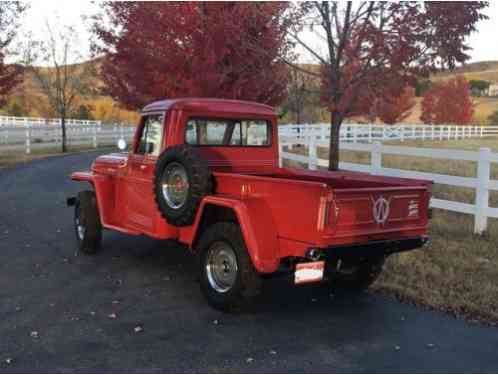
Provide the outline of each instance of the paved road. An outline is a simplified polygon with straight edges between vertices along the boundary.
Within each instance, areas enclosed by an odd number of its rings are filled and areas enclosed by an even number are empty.
[[[104,253],[91,257],[76,254],[72,224],[72,211],[64,206],[66,196],[76,193],[80,186],[66,178],[71,171],[88,168],[96,153],[90,153],[43,160],[0,172],[0,372],[314,372],[498,372],[498,331],[494,328],[483,327],[372,295],[331,297],[322,287],[291,287],[281,280],[267,282],[262,302],[253,313],[241,315],[225,315],[209,308],[200,294],[192,260],[182,248],[174,244],[109,232],[104,235]],[[134,332],[139,325],[144,331]]]

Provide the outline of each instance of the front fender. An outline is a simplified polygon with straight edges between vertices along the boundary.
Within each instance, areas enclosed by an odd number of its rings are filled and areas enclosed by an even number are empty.
[[[97,200],[97,204],[102,224],[105,226],[112,222],[112,215],[114,203],[114,182],[111,176],[95,174],[89,171],[82,172],[75,172],[71,174],[71,180],[82,182],[87,182],[91,184],[95,192]]]
[[[272,218],[270,209],[264,201],[258,198],[241,200],[224,197],[208,196],[202,201],[194,223],[191,230],[182,240],[191,246],[200,235],[200,226],[206,206],[213,205],[228,208],[233,210],[240,226],[243,237],[250,257],[256,270],[261,273],[271,273],[276,271],[280,262],[279,255],[279,247],[276,228]]]

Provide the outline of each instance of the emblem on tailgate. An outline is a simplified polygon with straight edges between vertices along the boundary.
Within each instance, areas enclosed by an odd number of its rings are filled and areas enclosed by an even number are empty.
[[[390,211],[390,200],[385,199],[385,198],[381,196],[375,200],[372,196],[371,198],[373,206],[373,217],[376,223],[381,225],[385,224],[389,217]]]

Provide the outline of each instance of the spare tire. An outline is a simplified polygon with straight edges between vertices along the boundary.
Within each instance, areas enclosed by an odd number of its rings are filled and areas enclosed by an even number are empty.
[[[193,223],[200,203],[204,196],[211,194],[212,190],[212,176],[209,167],[197,150],[187,145],[180,145],[165,149],[156,162],[154,181],[154,190],[155,200],[159,210],[168,223],[178,226],[186,226]]]

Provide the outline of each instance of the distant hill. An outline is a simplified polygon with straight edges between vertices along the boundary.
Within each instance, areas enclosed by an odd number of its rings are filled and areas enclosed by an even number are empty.
[[[39,86],[31,73],[26,73],[22,84],[16,88],[8,104],[9,109],[15,104],[26,110],[26,115],[45,117],[54,117]],[[110,96],[102,95],[96,95],[90,98],[80,100],[80,104],[88,106],[93,118],[107,122],[118,121],[136,123],[138,118],[138,112],[123,110]],[[498,61],[484,61],[469,64],[451,71],[440,72],[433,75],[429,78],[433,81],[447,80],[463,74],[468,80],[474,79],[489,81],[498,84]],[[498,110],[498,98],[474,98],[476,105],[475,119],[477,123],[485,123],[489,115]],[[411,114],[404,122],[411,123],[420,123],[421,105],[421,98],[417,98],[417,103]],[[328,114],[323,111],[310,110],[311,116],[306,122],[315,122],[328,121]],[[106,87],[97,73],[92,79],[91,84],[94,88],[102,89]],[[303,64],[301,68],[318,73],[320,66],[311,64]],[[93,64],[96,70],[100,70],[100,60],[92,60],[82,64]],[[293,122],[293,117],[288,114],[284,117],[283,122]],[[311,79],[315,90],[319,89],[318,79]],[[356,118],[351,121],[367,121],[361,118]]]
[[[456,69],[452,71],[448,71],[435,74],[430,78],[436,81],[439,80],[443,80],[459,75],[463,75],[469,80],[484,80],[492,82],[498,84],[498,61],[485,61],[483,62],[477,62],[468,64],[462,67]]]
[[[95,90],[96,94],[86,98],[79,98],[77,105],[82,105],[88,108],[92,118],[106,122],[115,122],[113,121],[132,123],[136,123],[138,118],[138,113],[121,108],[120,105],[109,96],[97,94],[105,89],[105,85],[100,78],[98,72],[100,69],[101,61],[97,59],[78,64],[81,67],[91,64],[95,70],[97,74],[91,77],[88,83]],[[56,116],[48,104],[47,100],[40,86],[32,72],[26,71],[24,74],[23,81],[19,86],[15,88],[8,101],[6,108],[0,109],[0,114],[3,112],[13,114],[12,112],[20,111],[24,116],[43,117],[52,117]]]

